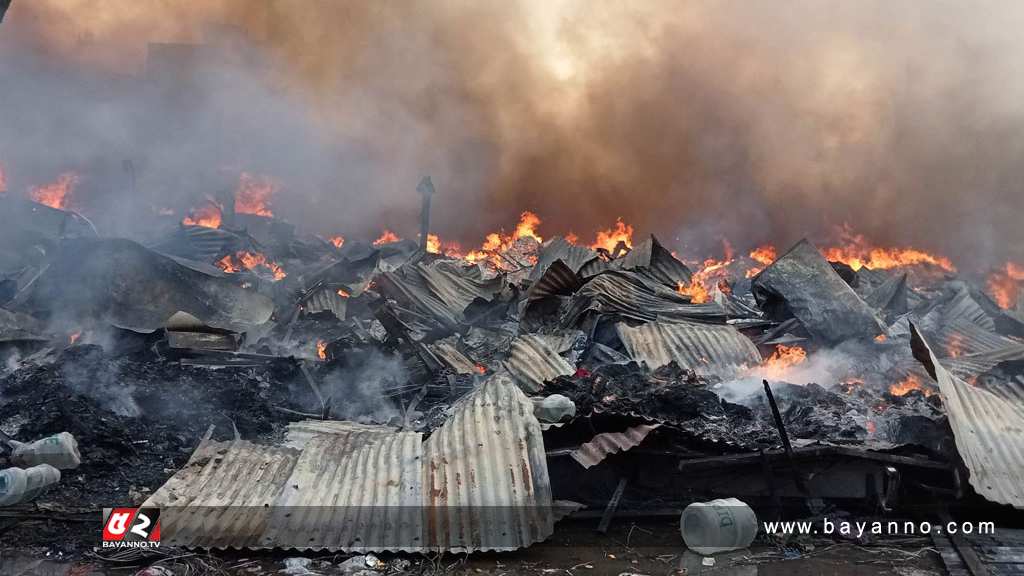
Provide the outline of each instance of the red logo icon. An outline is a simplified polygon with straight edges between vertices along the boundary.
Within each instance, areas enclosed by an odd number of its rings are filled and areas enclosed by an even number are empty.
[[[160,546],[160,508],[104,508],[102,543],[103,548],[154,548]]]

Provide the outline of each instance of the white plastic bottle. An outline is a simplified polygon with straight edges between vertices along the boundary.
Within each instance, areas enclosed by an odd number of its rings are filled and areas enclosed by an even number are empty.
[[[30,443],[22,443],[13,440],[9,442],[13,450],[11,457],[12,462],[19,466],[31,467],[40,464],[48,464],[59,469],[73,469],[78,467],[81,461],[77,442],[73,435],[68,432],[63,432],[52,436],[40,439]]]
[[[27,469],[17,468],[10,468],[0,471],[0,507],[9,506],[30,500],[42,492],[45,488],[58,482],[61,476],[60,471],[48,464],[41,464]]]
[[[755,537],[759,526],[755,513],[747,504],[736,498],[693,503],[686,507],[681,515],[680,524],[682,536],[688,548],[699,554],[708,555],[749,547]]]

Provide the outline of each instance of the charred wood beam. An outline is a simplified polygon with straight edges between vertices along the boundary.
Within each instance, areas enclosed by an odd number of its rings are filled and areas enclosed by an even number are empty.
[[[430,226],[430,221],[431,199],[435,191],[431,181],[430,176],[424,176],[417,186],[417,190],[421,195],[422,199],[421,212],[420,248],[425,252],[427,248],[427,244]]]
[[[787,460],[789,462],[795,484],[802,494],[810,495],[803,478],[798,471],[793,453],[793,449],[791,444],[779,409],[769,384],[767,380],[763,380],[763,384],[770,408],[784,448]]]
[[[598,526],[597,531],[603,534],[607,532],[611,522],[615,514],[622,497],[624,491],[628,483],[627,477],[621,477],[614,492],[609,501],[605,509],[600,522]]]

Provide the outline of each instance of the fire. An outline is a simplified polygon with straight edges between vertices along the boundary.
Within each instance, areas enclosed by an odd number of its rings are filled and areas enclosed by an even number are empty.
[[[564,238],[568,243],[573,245],[577,244],[579,239],[578,235],[570,231],[569,233],[565,234]]]
[[[2,165],[0,165],[0,193],[5,193],[7,190],[7,180],[6,175],[4,169]]]
[[[762,365],[763,370],[769,378],[778,378],[782,376],[790,369],[805,362],[807,358],[807,352],[801,347],[797,345],[790,346],[778,344],[776,349],[770,357],[766,359]]]
[[[949,340],[946,344],[947,353],[949,354],[949,357],[956,358],[963,355],[964,339],[962,334],[954,332],[950,336]]]
[[[327,360],[327,343],[321,339],[316,342],[317,354],[320,360]]]
[[[872,246],[862,234],[855,234],[849,226],[844,225],[839,232],[843,245],[826,248],[822,251],[827,260],[842,262],[846,264],[856,271],[862,268],[875,269],[889,269],[924,264],[936,266],[948,272],[955,272],[956,269],[948,258],[931,254],[911,247],[895,248],[883,248]]]
[[[441,241],[438,235],[434,234],[428,234],[427,239],[426,246],[426,250],[428,253],[439,254],[441,253]]]
[[[466,260],[472,262],[487,261],[496,267],[501,267],[502,260],[499,253],[509,250],[520,238],[531,238],[540,244],[543,240],[536,230],[542,221],[534,212],[524,211],[521,215],[514,232],[510,236],[499,232],[493,232],[487,235],[480,249],[471,251],[464,256]]]
[[[908,376],[899,382],[890,386],[889,391],[893,396],[903,396],[914,390],[920,390],[926,397],[935,394],[931,389],[926,387],[922,384],[917,376],[913,374],[909,374]]]
[[[254,176],[243,171],[239,178],[239,183],[235,195],[235,212],[241,214],[249,214],[267,217],[272,217],[273,213],[269,208],[269,199],[277,190],[280,186],[273,180],[264,176]]]
[[[344,245],[345,239],[342,235],[337,235],[328,239],[336,248],[340,248]]]
[[[676,290],[678,294],[690,296],[691,302],[697,304],[706,303],[710,301],[710,294],[700,281],[697,280],[696,275],[693,276],[694,280],[689,284],[679,281]]]
[[[1020,282],[1024,280],[1024,266],[1011,262],[1007,262],[1004,267],[991,274],[987,280],[987,288],[993,299],[1000,308],[1011,309],[1017,305],[1020,293]]]
[[[874,337],[874,341],[878,343],[882,343],[886,341],[888,339],[887,338],[886,334],[882,333]]]
[[[700,264],[700,269],[693,273],[690,284],[686,284],[681,282],[677,283],[677,293],[690,296],[692,302],[697,304],[709,302],[711,298],[711,290],[716,284],[727,293],[731,291],[726,277],[728,272],[727,267],[734,262],[734,251],[729,241],[723,240],[724,260],[718,260],[711,258],[706,259]]]
[[[80,179],[76,173],[68,172],[60,175],[56,182],[47,185],[34,187],[30,190],[29,195],[32,201],[54,208],[63,210],[67,209],[69,205],[70,195],[73,189],[78,183]]]
[[[80,338],[82,334],[82,330],[77,330],[69,334],[69,346],[74,345]]]
[[[182,225],[189,226],[199,226],[209,228],[219,228],[222,221],[222,214],[221,207],[216,203],[209,199],[207,203],[198,208],[190,210],[190,214],[182,220]]]
[[[349,292],[343,289],[339,288],[336,292],[339,297],[344,298],[348,298],[352,295]]]
[[[777,259],[777,249],[772,245],[763,245],[756,248],[749,253],[750,258],[762,266],[750,268],[745,275],[746,278],[751,278],[759,273],[765,267],[769,265]]]
[[[480,364],[476,364],[475,367],[476,372],[482,375],[486,373],[487,369],[485,365]]]
[[[634,230],[632,226],[624,223],[621,218],[617,218],[614,228],[598,231],[595,242],[590,247],[595,250],[599,249],[603,249],[609,252],[613,252],[620,241],[628,248],[633,248],[632,238]]]
[[[380,246],[385,244],[397,242],[401,240],[399,236],[386,228],[382,233],[377,239],[373,241],[373,246]]]
[[[234,254],[229,254],[214,264],[228,273],[235,273],[244,269],[253,270],[257,268],[262,268],[271,273],[276,281],[280,280],[286,277],[286,273],[280,265],[268,259],[263,253],[255,252],[244,251],[239,251]]]

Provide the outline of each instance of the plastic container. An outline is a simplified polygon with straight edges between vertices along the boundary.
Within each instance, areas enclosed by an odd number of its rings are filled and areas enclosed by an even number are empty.
[[[753,542],[758,530],[758,523],[755,513],[747,504],[736,498],[729,498],[703,502],[693,503],[686,507],[681,515],[680,524],[682,536],[688,548],[699,554],[706,555],[746,548]]]
[[[29,443],[10,441],[13,451],[11,457],[11,462],[19,466],[30,467],[42,464],[48,464],[59,469],[73,469],[78,467],[81,461],[77,443],[73,435],[67,432],[63,432],[58,434]]]
[[[0,471],[0,507],[9,506],[30,500],[38,495],[46,488],[59,482],[61,475],[59,470],[49,464],[41,464],[27,469],[17,468],[10,468]]]

